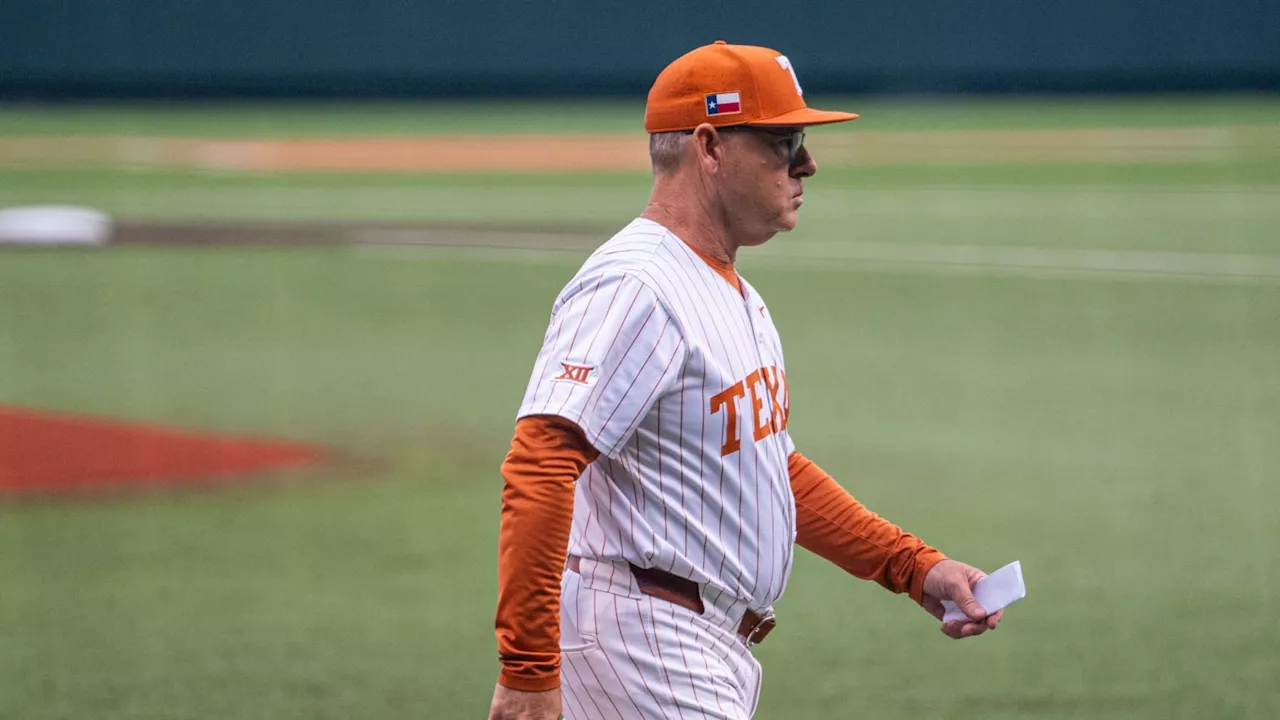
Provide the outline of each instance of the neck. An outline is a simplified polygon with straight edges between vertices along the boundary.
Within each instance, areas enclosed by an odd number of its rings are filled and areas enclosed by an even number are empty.
[[[651,197],[641,216],[664,226],[683,241],[701,253],[731,266],[736,261],[736,253],[740,245],[734,241],[727,228],[722,207],[714,201],[707,188],[697,186],[676,174],[656,178]]]

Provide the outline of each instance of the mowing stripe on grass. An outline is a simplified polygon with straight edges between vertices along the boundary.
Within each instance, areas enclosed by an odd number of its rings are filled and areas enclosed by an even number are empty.
[[[998,274],[1043,275],[1058,277],[1103,275],[1123,279],[1177,279],[1196,282],[1247,282],[1280,283],[1280,257],[1251,254],[1224,254],[1153,251],[1123,251],[1065,248],[967,245],[909,244],[870,242],[803,242],[789,244],[782,250],[761,249],[755,256],[792,265],[821,266],[835,261],[861,266],[953,274]]]
[[[814,192],[824,194],[840,191],[848,192],[839,203],[821,204],[814,210],[823,216],[842,212],[842,208],[854,208],[858,216],[889,216],[957,218],[1025,218],[1033,220],[1048,217],[1070,219],[1149,218],[1155,219],[1220,217],[1228,219],[1273,218],[1280,222],[1280,191],[1245,187],[1180,188],[1175,189],[1108,185],[1082,185],[1066,187],[989,187],[885,189],[850,189],[846,186],[826,185],[820,179],[814,181]]]
[[[872,242],[793,242],[778,250],[762,249],[753,251],[744,259],[779,267],[802,268],[829,267],[833,262],[861,269],[938,274],[1012,275],[1050,277],[1100,276],[1129,280],[1175,280],[1198,283],[1280,283],[1280,256],[1139,251],[1121,251],[1035,247],[900,244]],[[474,261],[525,264],[570,264],[581,261],[589,251],[561,245],[537,249],[515,244],[503,245],[498,234],[490,234],[485,245],[361,245],[355,251],[368,258],[427,261]]]

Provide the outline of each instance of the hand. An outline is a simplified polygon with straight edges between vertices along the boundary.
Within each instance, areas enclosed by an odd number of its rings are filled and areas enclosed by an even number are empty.
[[[489,720],[558,720],[561,716],[561,692],[559,688],[551,690],[536,692],[520,691],[496,685],[489,714]]]
[[[941,600],[951,600],[969,617],[969,622],[959,620],[943,623],[940,631],[954,639],[975,636],[996,628],[1003,614],[1002,610],[991,615],[977,602],[972,593],[972,586],[985,577],[985,573],[971,566],[952,560],[944,560],[934,565],[925,577],[923,607],[941,621],[945,613]]]

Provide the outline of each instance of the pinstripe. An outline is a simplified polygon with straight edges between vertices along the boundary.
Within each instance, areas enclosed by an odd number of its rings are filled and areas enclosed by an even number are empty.
[[[562,655],[562,662],[567,658],[575,665],[574,670],[575,674],[582,680],[582,691],[579,695],[585,695],[596,710],[596,714],[588,717],[604,717],[603,711],[588,688],[581,670],[577,665],[579,660],[591,674],[597,687],[601,686],[599,678],[594,669],[586,658],[586,652],[579,657],[571,655]],[[583,593],[592,592],[585,588],[579,578],[576,593],[576,604],[578,611],[578,631],[582,634],[584,611],[582,600]],[[622,715],[617,706],[613,705],[614,712],[620,719]],[[595,634],[598,643],[598,630]],[[583,705],[584,715],[587,709]],[[594,614],[594,599],[593,601],[593,616]],[[610,697],[610,704],[613,704]]]
[[[586,306],[575,328],[574,333],[570,341],[570,346],[576,346],[578,333],[581,329],[583,323],[586,319],[590,310],[591,305],[595,298],[600,286],[603,282],[605,276],[601,275],[591,293],[586,300]],[[559,336],[559,330],[557,330],[557,340]],[[563,304],[568,305],[570,301]],[[615,288],[615,297],[617,292]]]
[[[563,680],[564,691],[561,692],[561,702],[568,700],[576,701],[582,712],[582,717],[603,717],[604,713],[596,703],[588,689],[577,664],[578,658],[572,653],[563,653],[560,666],[564,667]],[[582,593],[586,592],[580,578],[575,580],[577,587],[573,595],[573,610],[575,610],[577,628],[582,635]],[[588,700],[595,709],[595,714],[591,715],[582,701],[582,695]],[[565,610],[562,604],[561,613]]]
[[[762,674],[758,668],[753,668],[755,680],[752,691],[748,698],[748,712],[754,714],[757,707],[761,690]]]
[[[603,632],[601,628],[598,597],[601,593],[597,591],[591,591],[593,613],[595,620],[598,639],[603,639]],[[626,687],[625,679],[617,672],[609,653],[601,653],[614,677],[617,686]],[[643,718],[643,711],[630,695],[630,693],[626,693],[627,698],[639,715]],[[606,696],[620,717],[624,715],[614,702],[612,694],[605,692]],[[596,675],[597,684],[607,690],[608,686],[599,684],[599,679]],[[616,620],[616,595],[615,600],[614,615]],[[592,667],[593,676],[596,674]]]
[[[605,545],[606,531],[604,525],[609,516],[604,512],[600,496],[607,493],[607,489],[599,487],[606,483],[602,478],[605,470],[598,460],[597,463],[588,466],[583,475],[589,482],[584,486],[579,479],[579,486],[585,490],[594,511],[590,513],[583,513],[586,517],[582,536],[571,537],[571,548],[577,540],[585,545],[584,551],[572,553],[582,556],[593,557],[607,554]],[[591,533],[591,524],[594,520],[599,531]],[[580,504],[575,503],[575,508]]]
[[[703,665],[710,670],[712,664],[707,653],[707,648],[709,643],[704,640],[702,631],[695,626],[694,631],[696,641],[694,646],[698,648],[703,661]],[[722,717],[728,717],[728,713],[725,709],[718,687],[718,683],[713,678],[711,684],[713,694]]]
[[[624,352],[620,361],[613,365],[608,376],[601,378],[596,390],[592,394],[591,404],[586,408],[587,412],[593,411],[603,395],[602,390],[608,387],[618,373],[636,342],[640,337],[653,314],[655,308],[650,308],[635,336]],[[630,317],[631,313],[645,288],[642,286],[637,288],[636,292],[622,319],[610,340],[605,353],[606,357],[610,355],[622,334],[622,329]],[[594,347],[594,339],[588,350],[588,355]]]
[[[594,681],[594,687],[605,689],[599,693],[593,693],[590,688],[584,688],[584,693],[598,712],[597,717],[605,717],[604,711],[596,701],[596,695],[602,695],[609,704],[617,718],[622,719],[627,718],[614,700],[613,695],[607,691],[608,685],[602,683],[594,665],[589,658],[588,654],[584,653],[579,659],[590,673]],[[615,672],[614,677],[614,682],[620,684],[622,680]],[[607,659],[607,653],[603,656]],[[637,712],[640,709],[636,705]]]
[[[542,383],[547,380],[546,373],[546,366],[551,360],[550,356],[541,356],[535,366],[534,376],[538,378],[534,392],[535,396],[541,391]],[[554,336],[551,336],[551,330],[549,326],[547,334],[550,338],[550,343],[553,347],[558,344],[563,323],[557,322],[554,317],[561,304],[557,303],[553,307],[553,319],[551,323],[555,329]],[[567,292],[570,297],[577,295],[588,282],[584,279],[575,285],[573,290]],[[597,288],[602,277],[597,282]]]
[[[612,595],[614,611],[614,618],[617,624],[619,635],[623,648],[623,654],[635,670],[643,685],[645,690],[653,701],[653,705],[661,712],[664,718],[669,717],[662,702],[649,685],[647,677],[640,669],[636,662],[636,655],[627,639],[627,635],[623,628],[618,608],[618,595]],[[625,681],[619,676],[619,683],[625,685]]]
[[[566,655],[562,657],[562,689],[561,696],[562,708],[567,720],[574,720],[579,716],[583,718],[601,717],[604,715],[592,700],[592,704],[596,709],[595,715],[589,714],[581,698],[586,695],[590,699],[586,686],[582,681],[578,671],[575,667],[576,661],[573,657]],[[577,711],[573,710],[571,706],[576,704]]]
[[[643,477],[643,472],[640,465],[641,445],[641,438],[639,433],[632,433],[633,445],[629,450],[627,454],[631,462],[631,472],[633,480],[631,480],[632,493],[635,501],[631,514],[633,519],[638,515],[646,516],[647,497],[642,484],[638,479]]]
[[[611,470],[609,477],[614,479],[611,487],[617,491],[610,494],[610,507],[612,511],[612,502],[615,496],[622,500],[622,488],[624,484],[635,487],[634,475],[628,466],[628,454],[624,452],[618,455],[617,459],[610,459],[608,465]],[[621,554],[626,546],[628,537],[634,537],[634,527],[635,513],[633,505],[628,504],[619,515],[613,515],[613,524],[617,526],[618,543],[615,554]],[[610,570],[610,583],[614,581],[614,569]]]
[[[659,632],[656,622],[656,613],[652,598],[646,598],[644,602],[636,600],[637,610],[640,617],[640,627],[645,636],[646,643],[652,656],[658,659],[661,670],[677,712],[678,716],[683,719],[684,713],[678,700],[678,696],[666,665],[659,645]],[[654,628],[651,636],[644,623],[645,615],[649,618],[650,623]],[[647,602],[647,608],[643,605]]]
[[[757,535],[755,544],[755,562],[754,567],[758,569],[762,567],[761,556],[768,548],[772,548],[774,536],[772,530],[767,538],[768,542]],[[762,499],[758,491],[755,500],[752,504],[755,510],[754,528],[762,528],[760,511]],[[760,477],[759,460],[761,454],[755,453],[752,458],[754,476],[759,483]],[[755,584],[759,586],[761,578],[757,575],[754,579]],[[771,486],[767,494],[771,494]]]
[[[662,428],[662,415],[660,412],[655,415],[655,423],[658,423],[659,430],[655,435],[654,441],[658,467],[657,480],[659,487],[659,496],[663,496],[660,490],[663,482],[662,467],[662,433],[659,428]],[[676,359],[676,354],[672,354],[667,361],[667,366],[662,371],[662,377],[666,377],[671,369],[671,365]],[[641,453],[639,445],[640,434],[636,432],[635,436],[637,445],[634,456],[636,461],[639,461]],[[642,472],[637,465],[636,478],[643,477],[643,470]],[[640,512],[644,512],[646,503],[641,500],[640,507]],[[635,419],[631,421],[631,425],[635,425]],[[654,393],[650,391],[650,399]],[[644,401],[648,404],[649,398]],[[644,363],[648,363],[647,359]]]
[[[683,668],[688,679],[694,701],[700,708],[703,702],[698,698],[697,683],[694,677],[694,673],[689,664],[681,633],[674,633],[680,654]],[[673,626],[677,625],[674,605],[669,603],[666,606],[671,618]],[[656,605],[651,602],[651,610],[656,613]],[[655,630],[655,636],[659,635]]]
[[[639,507],[641,501],[638,499],[643,497],[642,488],[639,482],[632,480],[630,482],[632,489],[633,497],[637,498],[636,502],[628,509],[628,517],[629,537],[636,538],[636,533],[635,525],[638,516],[643,513],[643,509]],[[638,446],[640,438],[638,434],[635,434],[635,441]],[[636,473],[633,477],[639,477],[638,467]],[[638,457],[633,456],[633,460],[638,462]],[[621,542],[625,543],[625,538],[620,538]]]
[[[607,426],[612,420],[617,411],[622,408],[627,396],[631,393],[644,370],[652,359],[660,344],[660,339],[666,335],[666,330],[669,325],[668,319],[659,332],[659,342],[654,344],[635,376],[613,409],[604,421],[603,426]],[[631,422],[628,423],[628,428],[634,427],[634,423],[649,406],[659,386],[655,385],[651,389],[644,402],[637,411]],[[664,376],[675,356],[674,352],[663,371]],[[633,339],[632,345],[627,349],[628,356],[635,344]],[[646,325],[649,320],[646,318]]]
[[[614,293],[610,300],[609,304],[605,311],[604,316],[607,318],[620,291],[623,283],[619,282],[615,288]],[[596,341],[601,333],[598,330],[592,337],[587,349],[585,356],[589,357]],[[577,339],[578,332],[581,328],[582,321],[580,320],[578,328],[575,330],[574,337],[570,344],[571,347],[575,347]],[[568,402],[569,398],[567,396],[560,409],[560,413],[563,413],[564,409]],[[590,300],[586,309],[583,313],[583,321],[587,317],[587,313],[590,309]],[[634,306],[635,299],[639,297],[640,291],[638,288],[636,295],[632,302],[632,308]],[[597,387],[604,387],[604,383],[600,383]],[[626,315],[625,314],[622,323],[625,324]],[[614,339],[618,336],[615,334]]]
[[[683,457],[685,457],[685,400],[687,377],[687,363],[681,367],[680,386],[680,393],[677,405],[679,409],[679,419],[678,450],[676,459],[679,475],[677,485],[680,496],[680,507],[685,508],[685,478]],[[663,502],[663,536],[667,537],[669,533],[668,520],[668,504]],[[684,541],[682,546],[686,546],[688,541],[689,525],[686,521],[684,525]]]
[[[665,377],[671,369],[671,365],[680,354],[684,343],[679,341],[667,361],[659,377]],[[658,389],[656,385],[651,387],[648,395],[641,405],[646,406],[651,404]],[[638,410],[628,424],[630,428],[637,422],[643,414]],[[646,367],[659,347],[655,345],[641,368]],[[664,321],[664,325],[659,337],[665,337],[666,331],[670,324],[669,318]],[[622,397],[623,401],[635,386],[634,380]],[[610,415],[606,422],[623,406],[620,399],[619,404]]]
[[[609,515],[607,517],[611,519],[611,524],[618,525],[617,530],[619,543],[618,548],[620,553],[626,543],[622,528],[620,524],[616,522],[613,507],[614,492],[609,492],[611,483],[603,480],[601,484],[604,488],[607,494]],[[616,568],[611,565],[609,581],[611,585],[615,581],[614,573]],[[620,473],[610,473],[609,477],[615,477]],[[608,464],[612,469],[613,463],[611,459]]]
[[[777,523],[777,514],[780,509],[779,496],[779,491],[772,487],[769,496],[769,502],[770,512],[768,513],[771,537],[775,539],[774,545],[775,549],[780,545]],[[780,582],[786,575],[774,572],[778,563],[771,562],[768,566],[770,570],[768,587],[770,596],[780,595],[782,590],[781,586],[775,587],[775,581]],[[776,452],[775,461],[778,467],[787,467],[787,459],[780,440],[772,444],[772,449]],[[774,388],[780,389],[781,381],[775,365],[769,370],[774,379]],[[789,474],[774,482],[786,483],[785,490],[789,492],[790,488]],[[770,390],[771,398],[771,415],[773,412],[773,396],[778,390]],[[789,543],[791,538],[786,538]],[[780,417],[777,422],[781,422]]]
[[[745,487],[740,485],[737,489],[737,517],[741,518],[743,514],[743,504],[746,494]],[[737,523],[736,542],[736,556],[742,558],[742,543],[744,534],[742,530],[742,522]],[[743,457],[744,453],[738,451],[737,456],[737,477],[743,478],[742,467]],[[746,435],[746,428],[742,427],[746,423],[739,423],[742,434]],[[758,567],[759,558],[757,553],[756,562]],[[742,578],[738,578],[740,583]]]
[[[663,537],[668,533],[668,504],[665,500],[666,494],[667,479],[663,468],[664,454],[662,444],[662,417],[666,409],[660,399],[655,405],[655,444],[656,466],[656,479],[659,487],[658,496],[662,513],[662,519]],[[657,541],[655,537],[652,544],[656,545]],[[637,447],[637,456],[641,451]],[[656,535],[656,527],[653,535]]]

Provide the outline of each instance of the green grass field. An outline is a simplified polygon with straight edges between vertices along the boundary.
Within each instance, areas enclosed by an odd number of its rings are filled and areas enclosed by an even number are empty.
[[[953,643],[910,601],[849,578],[802,550],[773,635],[756,652],[766,670],[760,718],[1280,718],[1280,278],[1280,158],[1273,152],[1173,164],[828,166],[810,183],[800,228],[741,258],[740,270],[767,296],[786,345],[796,443],[868,505],[956,557],[991,569],[1021,559],[1029,592],[992,635]],[[492,633],[501,460],[553,298],[586,253],[440,248],[192,248],[131,246],[88,251],[0,250],[0,401],[326,443],[363,462],[343,473],[297,474],[215,490],[93,500],[0,500],[0,719],[483,718],[498,668]],[[359,220],[592,230],[601,238],[640,210],[649,184],[644,174],[251,176],[201,172],[0,169],[0,205],[66,201],[101,206],[124,220]],[[0,135],[112,133],[218,135],[629,130],[637,106],[493,108],[442,105],[353,108],[0,109]],[[882,129],[1280,125],[1280,100],[1229,99],[847,103]]]

